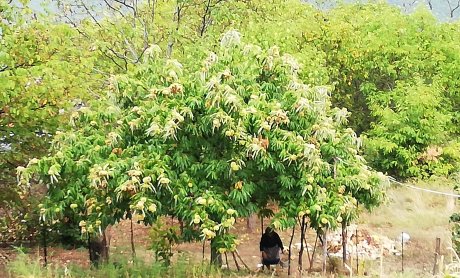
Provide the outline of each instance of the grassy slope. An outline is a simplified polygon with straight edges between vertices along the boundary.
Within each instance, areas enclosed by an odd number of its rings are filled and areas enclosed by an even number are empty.
[[[392,239],[396,239],[401,232],[407,232],[411,237],[411,241],[406,247],[404,260],[405,272],[412,273],[414,277],[429,277],[433,267],[435,242],[437,236],[441,238],[441,254],[445,256],[445,260],[450,261],[451,253],[447,248],[451,246],[449,220],[450,215],[456,210],[456,202],[455,198],[425,192],[394,185],[388,191],[388,199],[387,203],[374,211],[363,215],[360,219],[361,225],[376,233],[384,235]],[[392,273],[391,277],[396,276],[398,272],[401,272],[401,257],[391,256],[387,256],[384,260],[384,273]],[[445,180],[436,180],[438,181],[427,183],[419,183],[418,186],[444,192],[449,192],[453,193],[453,185]],[[373,273],[378,272],[379,268],[378,263],[374,261]],[[404,277],[412,277],[410,274],[405,274]]]

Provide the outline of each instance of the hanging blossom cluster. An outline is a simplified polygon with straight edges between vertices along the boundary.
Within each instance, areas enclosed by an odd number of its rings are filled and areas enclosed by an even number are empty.
[[[226,48],[230,48],[241,44],[241,34],[236,30],[230,30],[223,34],[221,41],[221,47]]]

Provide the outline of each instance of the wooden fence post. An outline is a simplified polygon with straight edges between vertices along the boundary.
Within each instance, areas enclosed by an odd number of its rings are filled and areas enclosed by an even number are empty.
[[[384,254],[383,249],[384,251],[383,245],[381,245],[380,250],[380,278],[381,278],[385,277],[383,275],[383,258]]]
[[[401,235],[401,269],[403,273],[404,271],[404,232],[402,232]]]
[[[433,270],[433,275],[435,275],[439,272],[438,257],[440,254],[440,238],[438,237],[436,238],[435,249],[435,254]]]

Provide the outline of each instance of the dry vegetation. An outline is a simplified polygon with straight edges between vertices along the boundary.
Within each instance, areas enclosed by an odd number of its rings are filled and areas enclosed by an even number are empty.
[[[383,235],[393,239],[397,238],[401,232],[406,232],[412,237],[406,247],[404,259],[405,271],[411,273],[416,277],[429,277],[433,269],[435,245],[435,241],[437,237],[441,238],[441,254],[445,256],[446,263],[452,261],[452,252],[448,249],[451,245],[449,223],[449,217],[456,209],[456,200],[452,197],[448,197],[401,187],[393,187],[388,192],[388,200],[386,204],[372,212],[364,215],[360,219],[361,225],[366,227],[372,232]],[[391,256],[387,256],[384,260],[384,272],[395,274],[401,271],[401,257]],[[453,186],[445,180],[440,180],[430,184],[418,184],[419,186],[445,192],[452,192]],[[378,271],[378,267],[373,269]]]

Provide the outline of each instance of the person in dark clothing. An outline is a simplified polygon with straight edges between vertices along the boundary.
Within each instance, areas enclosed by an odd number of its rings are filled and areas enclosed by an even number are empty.
[[[271,265],[277,265],[280,261],[280,251],[283,252],[284,248],[281,240],[279,236],[271,227],[267,227],[264,234],[262,236],[260,242],[260,249],[262,257],[262,264],[266,266],[269,270]]]

